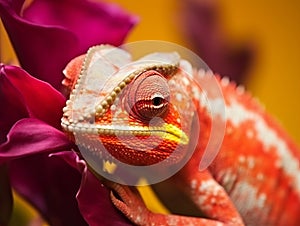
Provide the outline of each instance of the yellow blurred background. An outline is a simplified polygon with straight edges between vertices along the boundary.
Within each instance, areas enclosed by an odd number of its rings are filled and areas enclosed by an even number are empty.
[[[255,0],[246,0],[242,1],[234,0],[219,0],[220,8],[220,24],[226,36],[232,43],[240,43],[241,40],[253,40],[257,47],[257,51],[255,57],[255,63],[251,69],[246,82],[246,87],[265,105],[267,110],[281,121],[283,125],[298,144],[300,146],[300,106],[298,98],[300,98],[300,75],[299,71],[300,49],[300,1],[294,0],[267,0],[263,1]],[[126,10],[139,16],[140,21],[129,36],[127,42],[150,39],[163,40],[180,44],[185,46],[189,46],[183,34],[179,25],[180,21],[179,15],[181,6],[180,1],[172,0],[145,0],[141,1],[125,0],[107,0],[105,1],[120,4]],[[0,34],[1,54],[4,55],[4,60],[9,61],[13,59],[13,55],[7,41],[3,27],[1,27]],[[151,191],[147,187],[141,190],[144,197],[151,197],[151,201],[147,203],[151,209],[162,212],[167,212],[159,203],[153,200],[155,197],[151,195]],[[22,207],[25,203],[19,203]]]
[[[267,111],[274,115],[283,125],[298,144],[300,145],[300,106],[298,98],[300,98],[300,72],[298,68],[300,59],[300,1],[294,0],[267,0],[263,1],[255,0],[217,0],[220,5],[220,24],[226,36],[225,38],[231,40],[231,44],[240,43],[244,40],[252,40],[257,46],[255,58],[255,63],[249,72],[246,84],[247,89],[263,103],[266,107]],[[187,46],[189,45],[181,31],[179,17],[181,5],[183,0],[148,0],[139,1],[127,0],[107,0],[107,2],[117,3],[130,12],[134,13],[140,17],[140,22],[134,29],[127,40],[128,42],[149,39],[155,39],[173,42]],[[197,0],[200,1],[216,1],[214,0]]]

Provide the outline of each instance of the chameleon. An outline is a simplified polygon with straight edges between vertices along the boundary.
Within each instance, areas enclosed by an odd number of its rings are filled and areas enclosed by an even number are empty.
[[[189,198],[201,213],[199,216],[154,213],[147,208],[136,188],[107,180],[107,185],[112,189],[111,198],[113,203],[133,224],[140,225],[289,225],[298,225],[300,221],[300,150],[284,129],[248,91],[225,78],[208,70],[194,68],[189,62],[183,59],[175,52],[159,52],[151,53],[136,60],[132,60],[130,53],[123,49],[108,45],[94,46],[84,55],[75,58],[69,63],[64,71],[65,77],[63,84],[72,92],[63,110],[62,127],[71,138],[94,154],[98,158],[111,158],[128,165],[149,166],[164,162],[166,168],[184,160],[191,149],[191,154],[183,166],[166,180]],[[217,151],[205,168],[198,165],[205,156],[205,151],[212,132],[213,118],[225,126],[224,133]],[[208,103],[216,103],[216,99],[200,86],[213,78],[222,93],[224,112],[218,110],[217,104],[217,111],[213,113]],[[96,145],[100,142],[102,146]]]

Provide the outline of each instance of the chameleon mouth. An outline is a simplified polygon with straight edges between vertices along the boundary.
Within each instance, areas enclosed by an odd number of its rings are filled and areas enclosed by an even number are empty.
[[[104,159],[111,159],[111,156],[123,163],[136,166],[146,166],[158,163],[163,161],[167,164],[173,164],[181,159],[184,154],[183,148],[189,144],[189,138],[183,130],[171,124],[165,122],[157,126],[140,126],[108,124],[96,124],[82,123],[66,124],[62,119],[62,127],[70,133],[72,134],[72,138],[79,146],[80,151],[87,156],[91,155],[97,158]],[[180,150],[175,153],[172,153],[176,150]]]
[[[144,126],[116,125],[101,125],[84,123],[68,125],[62,122],[63,128],[73,133],[74,135],[79,133],[102,136],[107,136],[111,135],[120,136],[130,136],[151,137],[149,136],[157,137],[163,140],[167,140],[178,144],[185,145],[189,143],[189,139],[185,132],[179,128],[173,125],[168,123],[164,123],[160,126],[154,127],[156,126],[148,127]]]
[[[163,140],[167,140],[175,143],[184,145],[188,144],[189,140],[188,136],[180,129],[172,124],[164,123],[162,126],[156,127],[131,126],[108,125],[106,126],[102,125],[96,126],[99,135],[107,135],[128,136],[132,136],[130,135],[148,137],[152,136],[161,138]]]

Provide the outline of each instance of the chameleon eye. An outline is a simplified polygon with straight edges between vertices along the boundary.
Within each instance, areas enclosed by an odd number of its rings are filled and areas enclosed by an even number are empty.
[[[127,109],[130,115],[142,121],[149,121],[155,117],[161,117],[167,112],[170,97],[170,93],[168,84],[166,79],[161,74],[154,70],[150,70],[143,73],[138,76],[130,85],[127,99],[128,101],[127,105],[130,109]]]

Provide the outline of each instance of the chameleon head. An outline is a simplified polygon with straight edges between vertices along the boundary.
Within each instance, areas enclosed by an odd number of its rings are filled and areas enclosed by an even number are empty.
[[[121,49],[106,45],[102,45],[91,48],[86,55],[81,70],[80,74],[74,83],[73,89],[64,109],[64,115],[62,119],[62,126],[72,136],[79,147],[89,151],[96,158],[113,160],[132,165],[151,165],[164,161],[168,163],[176,163],[184,157],[189,141],[190,126],[194,111],[188,95],[182,92],[182,85],[179,78],[181,73],[179,56],[175,53],[158,53],[150,54],[133,62],[129,53]]]

